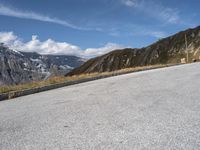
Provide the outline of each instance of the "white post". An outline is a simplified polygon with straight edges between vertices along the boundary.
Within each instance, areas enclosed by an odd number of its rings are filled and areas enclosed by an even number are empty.
[[[188,46],[187,37],[185,33],[185,43],[187,56],[187,63],[189,63],[189,55]]]

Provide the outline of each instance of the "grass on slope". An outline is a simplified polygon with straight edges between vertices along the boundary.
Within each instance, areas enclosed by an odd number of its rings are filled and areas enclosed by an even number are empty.
[[[37,88],[46,86],[56,84],[72,81],[76,81],[76,80],[92,78],[97,77],[105,77],[111,75],[123,74],[124,73],[140,71],[148,69],[152,69],[157,68],[167,67],[169,65],[151,65],[153,66],[148,66],[138,67],[122,69],[117,71],[112,72],[96,73],[87,74],[77,75],[69,77],[54,77],[47,80],[35,82],[31,82],[31,83],[17,85],[7,86],[0,87],[0,93],[6,93],[14,91],[21,91],[23,90]]]

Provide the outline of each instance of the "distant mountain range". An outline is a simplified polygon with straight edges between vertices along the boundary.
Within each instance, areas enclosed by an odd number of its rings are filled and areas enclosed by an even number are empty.
[[[63,75],[67,73],[76,67],[78,67],[83,64],[86,60],[75,56],[57,55],[41,55],[37,53],[33,52],[34,53],[26,52],[21,52],[14,50],[10,49],[7,47],[2,43],[0,45],[0,86],[5,85],[9,85],[23,83],[27,83],[27,82],[43,80],[53,76],[58,76]]]
[[[86,73],[103,72],[108,72],[117,70],[130,67],[143,66],[148,65],[161,64],[176,63],[180,63],[181,59],[185,59],[186,61],[189,56],[189,62],[195,61],[200,59],[200,26],[198,27],[193,29],[189,29],[185,31],[180,32],[172,36],[162,39],[151,45],[143,48],[138,49],[126,48],[128,49],[116,50],[114,51],[99,57],[94,58],[89,60],[81,66],[77,68],[76,68],[69,73],[68,72],[67,76],[82,74]],[[187,58],[187,54],[189,55]]]

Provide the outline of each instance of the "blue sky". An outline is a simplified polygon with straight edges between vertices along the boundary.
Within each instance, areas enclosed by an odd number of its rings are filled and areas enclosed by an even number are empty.
[[[86,57],[93,57],[117,48],[128,47],[143,47],[159,39],[170,35],[182,30],[200,25],[199,12],[200,1],[196,0],[124,0],[44,0],[0,0],[0,42],[3,42],[14,48],[25,51],[34,51],[46,54],[61,54],[78,55]]]

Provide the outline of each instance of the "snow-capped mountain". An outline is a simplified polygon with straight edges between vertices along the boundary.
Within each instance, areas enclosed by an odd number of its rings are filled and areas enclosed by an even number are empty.
[[[75,56],[59,55],[41,55],[37,53],[33,52],[20,52],[16,50],[10,49],[7,47],[2,43],[0,45],[0,85],[7,85],[23,83],[34,81],[43,80],[53,76],[58,76],[63,75],[67,73],[71,70],[83,64],[84,63],[84,59]]]

